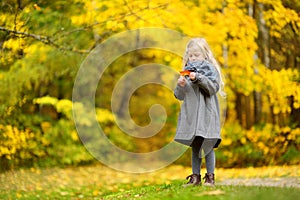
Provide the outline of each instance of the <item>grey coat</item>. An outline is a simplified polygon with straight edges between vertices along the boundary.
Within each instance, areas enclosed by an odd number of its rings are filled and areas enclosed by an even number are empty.
[[[219,88],[219,80],[220,78],[215,68],[213,66],[209,68],[214,74],[216,78],[211,78],[202,74],[198,72],[196,74],[196,79],[192,82],[188,77],[185,87],[182,87],[177,84],[177,85],[174,91],[174,94],[177,99],[183,101],[179,115],[175,141],[190,146],[195,136],[200,136],[204,138],[217,138],[218,141],[214,147],[218,147],[219,143],[221,142],[220,129],[220,114],[219,103],[217,95]]]

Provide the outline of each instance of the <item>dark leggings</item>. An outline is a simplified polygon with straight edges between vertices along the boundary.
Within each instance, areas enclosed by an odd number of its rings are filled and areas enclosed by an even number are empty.
[[[215,165],[215,158],[214,147],[217,141],[217,139],[206,139],[202,137],[198,136],[196,136],[192,144],[191,143],[192,151],[192,170],[193,174],[200,174],[200,171],[202,163],[202,159],[203,155],[202,154],[202,150],[203,150],[205,158],[206,164],[207,173],[214,173]]]

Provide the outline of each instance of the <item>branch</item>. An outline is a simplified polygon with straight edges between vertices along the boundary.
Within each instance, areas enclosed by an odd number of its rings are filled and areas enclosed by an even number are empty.
[[[70,47],[71,48],[67,48],[60,45],[54,42],[51,37],[46,36],[42,35],[33,34],[31,33],[14,30],[9,29],[4,27],[0,27],[0,31],[3,31],[16,36],[19,37],[21,36],[24,37],[32,38],[41,42],[47,45],[51,45],[58,49],[66,51],[70,51],[82,54],[88,53],[91,51],[87,50],[77,50]]]
[[[125,13],[122,15],[118,17],[113,18],[109,18],[106,20],[101,22],[96,22],[92,24],[66,32],[65,31],[61,33],[59,31],[53,34],[52,37],[47,36],[43,35],[39,35],[31,33],[19,31],[15,29],[15,25],[14,30],[3,27],[0,26],[0,31],[3,31],[18,37],[23,37],[32,38],[43,43],[47,45],[51,45],[60,50],[66,51],[70,51],[82,54],[86,54],[90,52],[97,44],[97,43],[104,38],[100,37],[100,39],[96,40],[95,44],[88,50],[78,50],[74,49],[71,47],[66,47],[59,45],[61,44],[56,43],[57,39],[60,38],[65,37],[76,32],[87,30],[92,28],[96,26],[104,24],[108,20],[121,20],[128,16],[134,15],[135,16],[140,20],[147,21],[147,20],[142,18],[137,14],[145,9],[149,9],[149,7],[147,7],[141,8],[135,11],[132,10],[128,4],[127,1],[124,0],[124,4],[128,7],[129,13]],[[167,4],[163,4],[152,8],[153,10],[166,7]],[[107,35],[107,32],[105,32],[105,33],[101,35]],[[15,23],[16,25],[16,21],[15,19]]]

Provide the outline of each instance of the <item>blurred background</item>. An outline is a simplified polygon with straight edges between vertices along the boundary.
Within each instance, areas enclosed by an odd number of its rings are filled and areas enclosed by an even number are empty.
[[[222,68],[226,83],[227,107],[222,134],[223,141],[217,151],[217,165],[224,167],[237,167],[300,164],[300,36],[300,2],[295,0],[170,0],[166,1],[154,0],[135,1],[127,0],[76,0],[72,1],[62,0],[49,1],[43,0],[1,0],[0,5],[0,163],[0,171],[25,167],[74,166],[92,164],[98,162],[86,151],[77,134],[72,114],[72,91],[75,78],[80,65],[91,51],[108,38],[120,32],[146,27],[168,28],[179,32],[188,37],[202,37],[206,38]],[[147,152],[157,150],[172,141],[175,134],[180,103],[173,97],[173,92],[159,85],[146,85],[137,89],[131,97],[129,109],[133,120],[139,125],[145,126],[151,122],[147,111],[154,104],[164,105],[168,116],[164,128],[154,136],[146,139],[131,137],[118,128],[111,110],[111,102],[112,90],[123,74],[142,64],[157,63],[170,66],[179,72],[181,68],[182,57],[165,51],[156,49],[144,49],[130,52],[119,58],[109,66],[99,82],[96,98],[96,107],[97,119],[110,140],[121,148],[133,152]],[[190,150],[174,163],[190,166]],[[173,81],[173,77],[160,77],[165,80]],[[78,106],[82,113],[86,112],[84,106]],[[83,118],[82,123],[89,125],[88,119]],[[150,39],[141,42],[154,42]]]

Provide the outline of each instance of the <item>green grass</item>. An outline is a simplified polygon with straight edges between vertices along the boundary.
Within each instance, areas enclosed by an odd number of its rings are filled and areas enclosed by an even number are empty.
[[[23,199],[44,199],[42,200],[53,199],[72,200],[85,199],[98,200],[139,199],[143,200],[178,199],[182,200],[187,199],[221,199],[225,200],[240,199],[267,199],[265,200],[282,199],[286,200],[293,199],[300,199],[300,188],[251,186],[218,185],[214,188],[201,186],[185,188],[181,186],[187,181],[183,179],[190,173],[191,168],[175,165],[171,166],[152,173],[140,174],[129,174],[116,171],[101,165],[61,168],[38,169],[38,168],[14,170],[0,173],[0,199],[8,200]],[[243,183],[248,183],[251,179],[260,177],[261,184],[271,181],[263,178],[285,178],[282,183],[283,187],[290,177],[295,181],[295,185],[300,186],[295,178],[300,177],[299,166],[269,166],[271,167],[239,169],[216,169],[216,180],[219,185],[223,180],[238,179]]]
[[[4,195],[0,193],[0,199],[83,199],[118,200],[128,199],[151,200],[161,200],[159,199],[168,200],[191,200],[196,199],[217,200],[215,199],[224,200],[231,200],[235,199],[248,200],[265,200],[281,200],[295,200],[300,198],[300,189],[298,188],[265,187],[249,186],[216,186],[215,188],[202,186],[182,187],[184,182],[180,181],[172,181],[170,184],[154,185],[138,187],[126,190],[126,185],[121,185],[117,186],[123,191],[116,192],[108,191],[98,194],[96,186],[92,186],[77,188],[66,188],[57,192],[58,191],[37,190],[29,192],[15,191],[10,191],[10,193]]]
[[[215,199],[230,200],[234,199],[251,200],[255,199],[260,200],[268,200],[279,199],[285,200],[290,199],[294,200],[300,198],[300,189],[294,188],[265,187],[249,186],[217,186],[213,188],[211,187],[204,186],[182,187],[183,182],[179,181],[175,181],[168,185],[150,186],[143,187],[120,193],[111,194],[103,197],[105,199],[125,199],[156,200],[161,199],[166,200],[170,199],[174,200],[178,199],[179,200],[204,199],[211,200]]]

